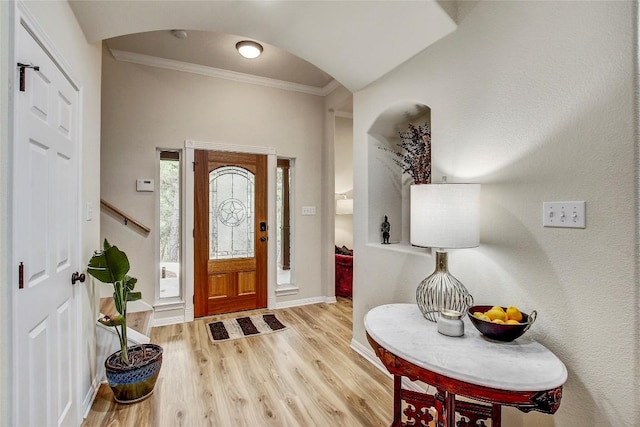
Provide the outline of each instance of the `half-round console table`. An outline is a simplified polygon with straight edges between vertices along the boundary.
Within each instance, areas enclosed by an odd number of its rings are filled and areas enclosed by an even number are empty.
[[[465,317],[465,335],[461,337],[450,337],[438,333],[436,323],[426,320],[415,304],[390,304],[377,307],[369,311],[365,317],[365,326],[369,342],[388,371],[394,375],[394,417],[392,427],[407,425],[427,425],[433,420],[431,407],[437,412],[437,425],[442,427],[469,426],[482,426],[481,420],[491,420],[493,427],[501,427],[501,407],[505,405],[515,407],[525,412],[534,411],[552,414],[558,409],[562,395],[562,387],[567,378],[567,371],[563,363],[550,351],[541,344],[525,336],[508,343],[492,341],[481,335]],[[403,375],[411,380],[419,380],[435,387],[435,395],[406,390],[400,386]],[[457,395],[466,397],[486,404],[455,400]],[[403,412],[407,419],[407,424],[402,423]],[[402,412],[402,400],[408,404]],[[456,425],[456,412],[460,423]]]

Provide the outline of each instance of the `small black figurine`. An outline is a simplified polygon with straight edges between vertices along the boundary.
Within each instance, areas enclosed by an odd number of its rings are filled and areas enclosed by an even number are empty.
[[[388,218],[385,214],[384,221],[381,226],[381,228],[383,240],[382,244],[389,244],[390,229],[391,227],[390,223],[388,222]]]

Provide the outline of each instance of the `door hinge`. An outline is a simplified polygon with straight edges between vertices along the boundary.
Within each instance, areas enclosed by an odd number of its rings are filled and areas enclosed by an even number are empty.
[[[24,287],[24,266],[23,262],[20,262],[19,267],[19,289],[23,289]]]
[[[19,89],[21,92],[25,92],[26,69],[31,68],[35,70],[35,71],[39,71],[39,66],[34,66],[33,64],[29,64],[17,63],[17,65],[20,70],[20,84]]]
[[[196,162],[194,161],[192,163],[194,173],[196,169]]]

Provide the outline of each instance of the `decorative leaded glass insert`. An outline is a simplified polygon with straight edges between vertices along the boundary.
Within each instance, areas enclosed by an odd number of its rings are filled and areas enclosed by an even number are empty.
[[[254,213],[255,175],[246,169],[235,166],[224,166],[209,172],[209,259],[214,260],[244,258],[251,258],[255,256],[254,245]]]

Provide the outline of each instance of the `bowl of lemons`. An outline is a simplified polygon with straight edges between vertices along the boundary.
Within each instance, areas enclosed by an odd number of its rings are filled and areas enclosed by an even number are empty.
[[[512,341],[523,335],[531,326],[534,322],[538,313],[534,310],[529,314],[522,312],[515,306],[501,307],[503,306],[477,305],[469,308],[468,313],[469,318],[478,331],[488,338],[499,341],[506,342]]]

